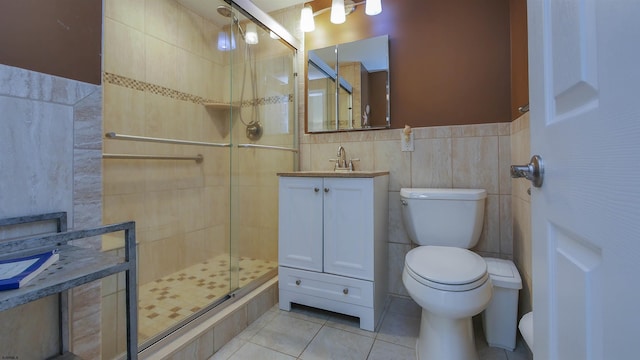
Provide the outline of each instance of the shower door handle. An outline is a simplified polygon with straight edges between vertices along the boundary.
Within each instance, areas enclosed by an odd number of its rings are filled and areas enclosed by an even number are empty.
[[[512,178],[525,178],[531,181],[532,185],[535,187],[541,187],[543,183],[544,171],[543,161],[539,155],[534,155],[531,159],[529,164],[525,165],[512,165],[510,170]]]

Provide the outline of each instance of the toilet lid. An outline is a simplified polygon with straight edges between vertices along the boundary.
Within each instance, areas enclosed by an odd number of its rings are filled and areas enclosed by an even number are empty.
[[[487,269],[487,265],[482,257],[466,249],[452,247],[436,246],[420,246],[407,253],[405,260],[405,265],[409,273],[414,279],[423,284],[429,286],[444,290],[457,291],[464,291],[473,289],[485,282],[488,277]]]

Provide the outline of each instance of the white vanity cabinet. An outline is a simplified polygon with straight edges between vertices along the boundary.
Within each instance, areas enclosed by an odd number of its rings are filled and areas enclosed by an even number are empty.
[[[300,172],[280,174],[279,192],[279,308],[289,311],[292,302],[359,317],[361,328],[373,331],[380,318],[387,294],[387,235],[388,213],[388,172],[358,172],[354,174]]]

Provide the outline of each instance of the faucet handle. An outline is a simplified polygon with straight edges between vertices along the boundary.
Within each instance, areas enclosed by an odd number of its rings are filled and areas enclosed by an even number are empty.
[[[334,169],[339,167],[340,159],[329,159],[330,162],[334,162],[335,164]]]
[[[360,159],[358,158],[352,158],[354,159],[350,159],[349,162],[348,166],[349,170],[354,170],[353,161],[360,161]]]

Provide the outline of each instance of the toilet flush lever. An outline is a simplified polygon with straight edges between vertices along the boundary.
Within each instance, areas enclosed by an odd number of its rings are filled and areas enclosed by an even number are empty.
[[[532,185],[535,187],[541,187],[543,183],[544,172],[544,168],[542,158],[538,155],[533,155],[531,159],[529,164],[525,165],[511,165],[511,170],[510,170],[512,178],[521,178],[523,177],[531,181]]]

